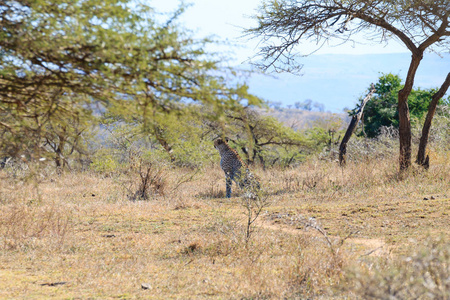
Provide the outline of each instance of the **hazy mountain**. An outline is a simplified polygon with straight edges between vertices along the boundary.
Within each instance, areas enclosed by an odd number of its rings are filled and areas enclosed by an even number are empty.
[[[289,74],[275,74],[276,77],[257,74],[253,75],[249,82],[251,92],[269,101],[282,102],[284,106],[308,99],[324,104],[326,110],[333,112],[341,112],[344,107],[353,108],[360,97],[365,95],[370,84],[376,82],[381,73],[392,73],[398,75],[404,80],[408,69],[411,55],[406,53],[390,54],[350,55],[333,54],[315,55],[303,58],[302,62],[304,65],[301,76]],[[416,76],[415,87],[425,88],[440,87],[450,69],[450,54],[445,54],[442,58],[435,54],[430,54],[426,54],[420,65]]]
[[[269,109],[261,109],[257,111],[264,115],[269,115],[274,117],[285,125],[292,128],[296,130],[303,130],[315,127],[328,122],[329,121],[333,121],[342,120],[342,125],[343,123],[346,127],[350,119],[347,113],[336,113],[313,111],[308,111],[299,109],[291,108],[280,108],[276,109],[273,108]]]

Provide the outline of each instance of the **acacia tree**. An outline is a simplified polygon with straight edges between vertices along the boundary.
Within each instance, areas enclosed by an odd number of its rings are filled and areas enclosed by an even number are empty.
[[[267,164],[274,165],[278,160],[281,165],[288,165],[301,156],[300,152],[310,151],[310,145],[305,136],[301,133],[296,131],[291,128],[286,126],[271,116],[264,115],[253,109],[246,109],[236,113],[231,113],[227,114],[228,122],[228,132],[227,136],[241,149],[245,156],[248,163],[254,163],[257,158],[264,169]],[[288,155],[280,155],[283,152]],[[269,158],[272,161],[268,162]]]
[[[139,114],[150,124],[156,115],[163,115],[171,111],[184,109],[180,103],[190,101],[211,105],[218,114],[223,107],[237,105],[232,98],[240,86],[229,86],[222,72],[221,61],[204,51],[208,39],[194,40],[187,31],[180,29],[176,19],[184,11],[183,6],[161,22],[152,8],[136,1],[120,0],[74,0],[69,3],[61,1],[32,0],[28,1],[11,0],[0,2],[0,136],[0,154],[12,156],[26,154],[37,159],[43,152],[53,156],[56,164],[61,164],[62,147],[73,148],[78,141],[79,130],[65,130],[61,120],[85,118],[106,110],[135,117]]]
[[[295,71],[302,67],[295,59],[300,53],[296,50],[301,49],[301,43],[307,41],[316,43],[318,48],[332,39],[340,39],[345,42],[354,40],[356,35],[364,32],[367,40],[382,42],[387,42],[391,39],[395,39],[405,45],[412,55],[404,86],[398,93],[400,154],[399,156],[400,170],[407,170],[411,164],[411,128],[408,104],[408,97],[412,90],[417,69],[426,50],[430,49],[437,52],[449,49],[450,35],[450,2],[446,0],[331,0],[271,0],[263,3],[259,13],[256,17],[259,23],[257,27],[247,30],[248,34],[262,38],[266,45],[262,47],[260,53],[262,57],[260,64],[264,69],[273,69],[277,71]]]
[[[224,137],[229,140],[233,147],[238,149],[243,153],[243,157],[248,164],[255,164],[257,159],[263,168],[277,164],[284,166],[288,166],[292,163],[304,158],[308,154],[312,152],[313,145],[307,138],[304,133],[296,131],[292,128],[287,126],[273,117],[266,114],[261,110],[254,107],[246,107],[240,110],[227,110],[223,118],[216,120],[211,120],[203,119],[202,135],[208,138]]]

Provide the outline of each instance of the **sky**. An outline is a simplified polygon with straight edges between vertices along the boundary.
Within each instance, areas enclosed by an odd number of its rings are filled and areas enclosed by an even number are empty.
[[[191,5],[181,17],[181,20],[185,27],[194,31],[196,36],[200,38],[213,35],[221,39],[239,45],[234,50],[236,59],[238,63],[243,63],[258,52],[258,40],[243,37],[243,28],[250,28],[256,25],[256,21],[250,17],[255,15],[260,4],[261,6],[262,0],[190,0]],[[394,53],[409,52],[406,48],[396,41],[392,41],[388,45],[374,44],[365,45],[361,44],[353,45],[349,43],[344,45],[324,47],[314,54],[369,54]],[[151,4],[157,11],[168,12],[173,11],[179,4],[180,0],[152,0]],[[314,51],[316,45],[304,45],[306,52]]]
[[[312,55],[304,59],[304,67],[302,71],[302,76],[283,74],[277,77],[264,77],[260,75],[254,75],[249,80],[250,92],[268,101],[281,102],[286,106],[308,99],[324,104],[326,109],[332,112],[341,112],[345,108],[353,108],[369,86],[376,82],[381,73],[394,73],[404,80],[409,65],[410,53],[405,46],[392,39],[387,45],[374,43],[353,45],[349,43],[340,45],[326,45]],[[194,37],[199,38],[213,36],[222,41],[227,41],[236,46],[218,46],[214,49],[209,49],[215,52],[226,52],[231,59],[231,64],[236,66],[249,67],[248,60],[258,54],[258,39],[249,39],[243,36],[243,29],[256,26],[256,21],[250,17],[257,13],[257,9],[261,4],[263,0],[185,0],[192,5],[180,17],[181,25],[194,32]],[[440,86],[450,68],[450,55],[446,55],[443,59],[434,54],[426,54],[417,74],[416,81],[420,88],[432,88]],[[158,12],[172,12],[180,5],[180,0],[151,0],[150,5]],[[302,54],[309,53],[316,49],[315,45],[302,44]],[[357,55],[359,56],[343,57],[338,55]],[[360,40],[365,41],[362,36]],[[426,65],[428,60],[430,64]]]

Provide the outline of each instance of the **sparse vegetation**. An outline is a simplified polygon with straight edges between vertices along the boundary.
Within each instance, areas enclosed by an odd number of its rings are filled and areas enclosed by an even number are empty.
[[[448,298],[448,254],[450,225],[449,206],[450,186],[446,174],[450,173],[448,150],[434,153],[436,162],[428,171],[414,171],[400,181],[392,155],[352,156],[344,170],[332,159],[310,159],[295,167],[254,169],[268,193],[269,206],[264,204],[248,230],[248,211],[240,196],[225,200],[223,175],[217,163],[206,166],[192,178],[192,169],[168,166],[162,174],[168,193],[153,193],[151,198],[136,197],[136,201],[130,201],[129,194],[115,172],[106,177],[99,171],[48,173],[39,184],[39,196],[32,181],[18,181],[7,175],[7,169],[1,170],[0,193],[0,236],[2,279],[0,283],[0,298],[172,298],[317,298],[377,298],[396,292],[406,278],[413,278],[398,294],[426,299],[435,297]],[[380,147],[393,139],[386,135],[377,142],[369,141],[371,147]],[[140,177],[135,177],[135,192],[139,190]],[[141,289],[143,283],[149,284],[150,289]]]
[[[450,248],[448,242],[442,237],[436,236],[425,241],[407,255],[402,256],[395,259],[385,258],[359,269],[355,274],[348,276],[352,283],[349,282],[349,289],[354,289],[356,295],[360,296],[365,299],[398,298],[403,299],[447,299],[450,295],[450,282],[449,278],[450,274],[449,266],[450,262]]]

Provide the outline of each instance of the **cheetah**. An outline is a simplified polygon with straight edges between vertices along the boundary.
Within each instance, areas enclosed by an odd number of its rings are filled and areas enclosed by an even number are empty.
[[[231,198],[231,191],[232,181],[234,180],[237,185],[241,188],[245,188],[248,193],[254,195],[255,189],[260,190],[260,185],[258,181],[255,176],[251,173],[247,165],[240,157],[236,150],[235,150],[228,145],[227,141],[221,138],[219,138],[214,141],[214,147],[219,151],[221,158],[220,165],[222,169],[225,173],[226,179],[226,198]]]

